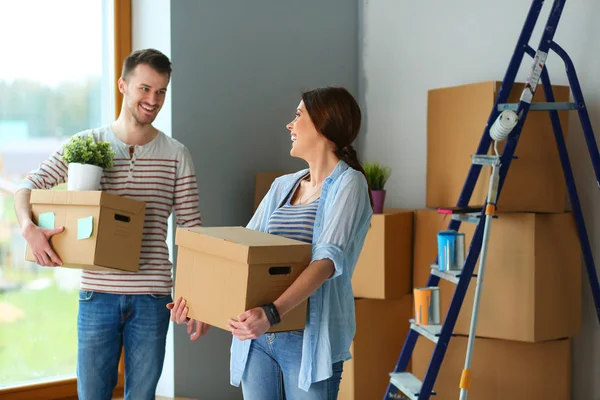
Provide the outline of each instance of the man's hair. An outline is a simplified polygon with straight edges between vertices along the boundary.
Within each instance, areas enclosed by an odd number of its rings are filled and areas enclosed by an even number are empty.
[[[168,57],[158,50],[152,49],[141,49],[133,52],[124,60],[122,74],[122,78],[126,79],[131,72],[140,64],[146,64],[159,73],[164,73],[168,74],[170,79],[171,71],[171,63]]]

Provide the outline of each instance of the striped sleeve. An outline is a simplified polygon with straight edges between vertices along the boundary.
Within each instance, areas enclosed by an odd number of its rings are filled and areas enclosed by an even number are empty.
[[[30,171],[20,183],[19,188],[31,189],[50,189],[58,185],[66,182],[68,170],[67,164],[62,160],[63,150],[62,146],[46,160],[41,163],[37,169]]]
[[[184,147],[183,153],[177,168],[174,197],[174,207],[177,226],[189,227],[193,227],[202,225],[201,214],[199,208],[199,201],[198,188],[194,165],[188,149]]]

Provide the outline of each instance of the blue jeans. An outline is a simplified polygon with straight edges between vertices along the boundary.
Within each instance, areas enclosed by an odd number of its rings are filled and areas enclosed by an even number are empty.
[[[313,383],[307,393],[298,387],[298,380],[302,355],[303,331],[291,331],[293,332],[269,333],[265,334],[252,342],[242,380],[242,392],[245,400],[337,400],[343,367],[343,362],[333,363],[333,376],[323,381]]]
[[[161,374],[164,360],[166,339],[170,317],[166,304],[172,301],[171,295],[128,295],[112,294],[88,291],[80,291],[79,298],[78,329],[78,349],[77,372],[78,394],[80,400],[110,400],[118,378],[118,367],[122,346],[125,353],[125,398],[138,400],[155,399],[156,387]]]

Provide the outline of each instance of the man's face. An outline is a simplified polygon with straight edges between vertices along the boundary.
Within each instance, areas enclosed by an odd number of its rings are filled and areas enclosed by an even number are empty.
[[[147,64],[139,64],[125,79],[119,78],[119,88],[124,97],[126,107],[125,110],[129,112],[139,125],[144,125],[151,124],[155,119],[163,105],[169,80],[169,75],[165,73],[159,73]]]

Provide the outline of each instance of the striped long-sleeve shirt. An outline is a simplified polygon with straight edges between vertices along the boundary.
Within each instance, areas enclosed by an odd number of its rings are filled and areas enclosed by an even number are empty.
[[[161,132],[150,142],[142,146],[130,146],[119,140],[109,125],[97,129],[87,130],[76,135],[92,135],[97,140],[110,142],[115,152],[114,167],[104,170],[100,190],[145,202],[146,208],[139,272],[135,273],[121,272],[82,271],[81,289],[85,290],[127,294],[170,294],[173,283],[171,271],[172,266],[166,241],[169,215],[174,211],[177,226],[191,227],[201,225],[201,217],[199,209],[198,189],[193,162],[190,154],[185,146]],[[63,151],[61,147],[35,170],[30,172],[19,187],[31,189],[49,189],[66,181],[68,168],[62,157]]]

